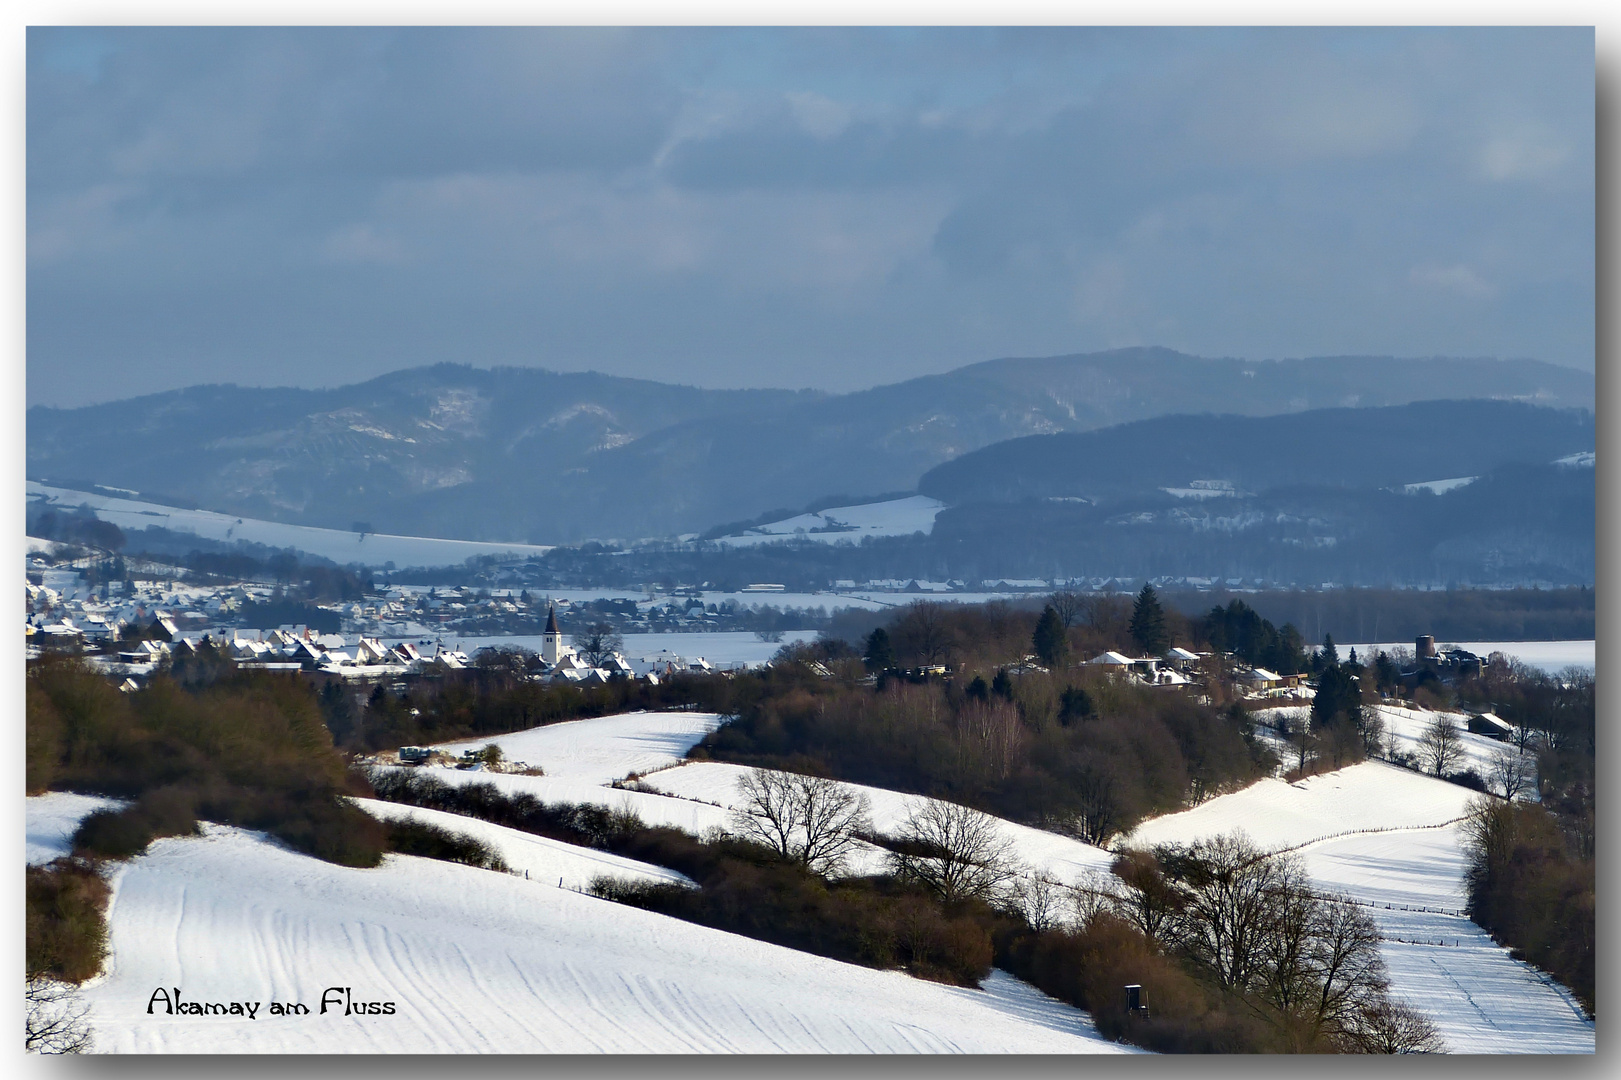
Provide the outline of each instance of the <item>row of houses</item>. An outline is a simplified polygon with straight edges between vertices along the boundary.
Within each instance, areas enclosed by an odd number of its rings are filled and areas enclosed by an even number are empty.
[[[1198,653],[1178,647],[1173,647],[1160,656],[1130,656],[1114,651],[1107,651],[1085,662],[1089,666],[1100,667],[1117,676],[1156,686],[1185,686],[1198,681],[1198,672],[1215,654]],[[1288,696],[1298,692],[1305,677],[1297,674],[1283,675],[1258,666],[1246,665],[1227,656],[1222,658],[1225,667],[1250,697]]]

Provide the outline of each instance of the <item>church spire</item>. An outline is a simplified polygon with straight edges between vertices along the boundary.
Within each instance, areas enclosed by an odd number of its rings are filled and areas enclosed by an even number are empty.
[[[548,616],[548,620],[544,630],[544,634],[553,635],[560,633],[555,615],[555,607],[549,607]]]

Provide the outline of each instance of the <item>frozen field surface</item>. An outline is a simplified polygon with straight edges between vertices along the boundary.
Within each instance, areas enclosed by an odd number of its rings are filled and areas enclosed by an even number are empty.
[[[27,798],[26,829],[26,860],[29,865],[40,865],[71,853],[71,837],[82,819],[97,810],[125,806],[122,800],[65,792],[53,792]]]
[[[376,870],[351,870],[297,855],[244,831],[211,826],[204,837],[161,840],[118,871],[111,913],[113,969],[87,990],[99,1051],[116,1053],[611,1053],[1118,1052],[1123,1049],[1100,1039],[1085,1016],[1004,975],[993,975],[984,990],[953,988],[819,958],[600,900],[546,883],[429,860],[391,856]],[[258,1017],[164,1015],[163,1002],[147,1013],[156,987],[180,987],[184,1002],[263,1002]],[[391,1002],[393,1015],[344,1015],[341,1005],[320,1016],[320,1001],[329,987],[348,987],[354,1001]],[[269,1016],[271,1001],[309,1005],[310,1015]]]

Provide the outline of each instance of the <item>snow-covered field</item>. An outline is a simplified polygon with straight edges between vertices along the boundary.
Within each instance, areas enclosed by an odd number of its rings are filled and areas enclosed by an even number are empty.
[[[390,856],[380,869],[354,871],[297,855],[241,830],[210,826],[202,838],[160,840],[117,872],[111,912],[112,970],[86,990],[99,1051],[119,1053],[455,1053],[917,1052],[1011,1053],[1117,1052],[1123,1049],[1099,1039],[1086,1016],[1004,976],[993,976],[984,990],[959,989],[848,965],[603,901],[543,882],[429,860]],[[148,1013],[154,990],[179,986],[183,1002],[261,1002],[256,1017],[164,1015],[163,999]],[[333,987],[348,987],[354,1001],[393,1003],[393,1015],[344,1015],[341,1004],[320,1015],[321,998]],[[269,1016],[270,1002],[304,1004],[310,1015]]]
[[[1432,1016],[1453,1053],[1594,1053],[1596,1031],[1567,990],[1527,965],[1514,960],[1479,927],[1459,913],[1465,903],[1462,879],[1466,863],[1456,825],[1442,829],[1362,835],[1321,842],[1301,850],[1308,871],[1321,889],[1347,893],[1364,902],[1386,939],[1382,948],[1394,994]]]
[[[83,818],[100,809],[122,807],[125,803],[115,799],[64,792],[53,792],[29,798],[26,822],[26,860],[29,865],[41,865],[70,853],[72,835]]]
[[[783,540],[806,540],[832,544],[844,541],[859,544],[863,537],[901,536],[919,532],[930,533],[937,515],[946,505],[929,497],[918,495],[890,501],[831,508],[758,526],[742,534],[719,538],[716,543],[729,547],[743,547]]]
[[[1140,844],[1179,842],[1240,830],[1265,849],[1297,848],[1319,888],[1344,893],[1365,904],[1387,938],[1383,948],[1394,993],[1430,1017],[1455,1053],[1593,1053],[1596,1031],[1566,990],[1511,956],[1461,913],[1466,903],[1462,883],[1466,859],[1455,820],[1474,792],[1377,762],[1365,763],[1291,784],[1269,779],[1187,811],[1143,822],[1130,838]]]
[[[494,850],[513,873],[538,882],[555,882],[561,887],[585,891],[595,878],[606,876],[628,881],[685,882],[691,880],[678,872],[597,850],[573,845],[457,814],[379,800],[358,798],[351,800],[368,813],[382,821],[415,821],[478,839]]]
[[[1438,645],[1453,645],[1483,657],[1499,652],[1551,674],[1558,674],[1568,667],[1576,667],[1592,673],[1596,668],[1596,641],[1592,639],[1581,640],[1470,642],[1438,642]],[[1336,644],[1338,653],[1344,658],[1353,647],[1364,662],[1377,650],[1389,651],[1400,648],[1412,651],[1414,642]]]
[[[1127,1050],[1100,1039],[1087,1016],[997,972],[978,990],[949,987],[816,957],[589,897],[573,890],[600,873],[680,880],[671,872],[447,814],[360,800],[362,807],[382,817],[410,816],[478,836],[497,847],[516,875],[394,855],[373,871],[341,868],[290,852],[256,833],[210,825],[200,838],[164,839],[114,872],[109,970],[85,989],[100,1051],[189,1053],[474,1052],[531,1053],[825,1052],[1114,1053]],[[672,763],[716,722],[714,715],[662,712],[561,724],[499,739],[510,756],[545,762],[554,775],[541,777],[434,770],[447,780],[545,786],[544,795],[594,792],[599,800],[653,803],[723,821],[726,811],[691,801],[600,786],[626,773]],[[48,854],[100,800],[56,794],[28,801],[30,854]],[[179,987],[185,1002],[261,1002],[256,1017],[165,1015],[162,1000],[148,1013],[157,987]],[[342,1015],[342,1005],[321,1016],[319,1003],[329,987],[349,987],[355,1001],[392,1002],[392,1015]],[[270,1016],[269,1002],[305,1004],[309,1015]]]
[[[1269,849],[1291,848],[1316,840],[1357,831],[1435,826],[1457,820],[1476,793],[1460,786],[1433,779],[1380,762],[1371,761],[1290,783],[1266,778],[1240,791],[1210,799],[1193,809],[1146,820],[1122,842],[1143,847],[1242,830],[1259,846]]]
[[[495,737],[433,744],[456,753],[494,743],[501,747],[504,758],[544,767],[547,779],[566,778],[603,786],[634,772],[640,773],[673,765],[683,759],[689,749],[720,725],[721,718],[715,713],[681,712],[640,712],[553,724]]]
[[[987,1053],[1109,1051],[1085,1016],[1000,973],[975,992],[826,960],[591,898],[574,891],[599,873],[676,880],[672,872],[451,815],[362,800],[371,813],[431,820],[490,842],[516,875],[392,855],[376,870],[343,869],[292,853],[254,833],[209,826],[204,837],[164,840],[116,871],[110,971],[88,989],[101,1050],[149,1052],[842,1052],[931,1050]],[[1138,826],[1133,842],[1181,841],[1241,829],[1263,847],[1297,849],[1319,885],[1367,903],[1383,931],[1393,990],[1433,1019],[1458,1052],[1593,1052],[1595,1031],[1565,991],[1507,955],[1461,914],[1463,856],[1455,822],[1473,792],[1380,763],[1370,762],[1291,784],[1271,780]],[[727,821],[741,767],[680,760],[720,719],[711,713],[635,713],[554,725],[506,736],[444,745],[453,751],[495,741],[509,758],[545,767],[545,777],[434,769],[436,778],[634,810],[647,821],[699,832]],[[1022,862],[1063,881],[1107,867],[1109,853],[1054,834],[1003,822]],[[181,986],[186,1001],[303,1001],[313,1015],[257,1018],[149,1016],[145,1007],[158,986]],[[54,794],[28,800],[30,860],[60,852],[76,820],[102,801]],[[357,1000],[394,1001],[394,1016],[316,1016],[323,989],[350,986]],[[878,829],[894,829],[919,797],[865,787]],[[605,787],[634,771],[651,791]]]
[[[1109,852],[1072,838],[995,818],[999,832],[1010,842],[1016,858],[1026,866],[1061,882],[1071,883],[1090,872],[1107,870],[1112,858]],[[752,770],[742,766],[711,762],[695,762],[647,775],[644,784],[677,798],[731,809],[737,802],[737,783]],[[896,833],[916,807],[929,801],[926,797],[855,784],[843,784],[845,788],[868,798],[873,826],[880,833]],[[852,872],[876,872],[882,869],[883,854],[879,849],[863,847],[860,856],[852,861]]]
[[[73,508],[87,503],[101,519],[128,530],[157,526],[220,541],[246,540],[276,547],[290,547],[343,564],[356,562],[377,567],[392,562],[398,567],[454,565],[474,556],[495,555],[526,556],[544,554],[550,547],[513,543],[495,543],[353,532],[287,524],[199,510],[188,510],[97,493],[58,488],[29,481],[26,485],[27,496],[45,495],[53,504]]]

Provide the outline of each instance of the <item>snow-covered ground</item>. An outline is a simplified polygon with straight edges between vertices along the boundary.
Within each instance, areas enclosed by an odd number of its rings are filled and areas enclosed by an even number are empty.
[[[1417,710],[1401,706],[1380,704],[1376,708],[1384,725],[1387,751],[1391,756],[1401,753],[1423,757],[1420,747],[1425,731],[1442,715],[1451,719],[1459,730],[1459,770],[1472,769],[1481,777],[1489,779],[1493,762],[1502,753],[1515,752],[1510,745],[1492,738],[1467,731],[1468,713],[1445,713]],[[1531,757],[1527,763],[1535,777],[1535,758]]]
[[[864,537],[902,536],[919,532],[930,533],[937,515],[946,505],[929,497],[919,495],[882,502],[830,508],[758,526],[742,534],[719,538],[716,543],[728,547],[743,547],[783,540],[806,540],[827,543],[849,542],[859,544]]]
[[[552,724],[505,735],[433,745],[455,753],[493,743],[501,747],[505,759],[543,767],[547,779],[566,778],[603,786],[634,772],[641,773],[670,766],[682,760],[689,749],[718,727],[722,719],[715,713],[681,711],[675,712],[640,712]]]
[[[554,840],[462,815],[379,800],[357,798],[350,801],[381,821],[416,821],[480,840],[496,852],[512,873],[540,882],[555,882],[561,887],[585,891],[598,876],[630,881],[687,882],[691,880],[675,871],[604,852]]]
[[[1592,1053],[1596,1033],[1566,989],[1515,959],[1461,913],[1466,903],[1462,882],[1466,859],[1455,820],[1474,792],[1374,761],[1290,784],[1270,779],[1186,811],[1142,822],[1129,839],[1140,844],[1179,842],[1240,830],[1265,849],[1297,849],[1319,889],[1343,893],[1366,905],[1386,938],[1383,949],[1394,993],[1433,1019],[1454,1053]]]
[[[83,818],[100,809],[121,807],[126,804],[119,800],[97,796],[63,792],[51,792],[44,795],[29,798],[26,822],[26,860],[29,865],[41,865],[70,853],[72,836]]]
[[[1594,1053],[1595,1028],[1566,989],[1527,965],[1514,960],[1479,927],[1460,913],[1466,902],[1462,881],[1466,862],[1456,825],[1440,829],[1363,835],[1326,841],[1301,850],[1307,869],[1320,889],[1347,893],[1364,902],[1386,939],[1382,948],[1394,994],[1433,1017],[1453,1053]]]
[[[1063,882],[1073,882],[1089,873],[1107,870],[1112,858],[1109,852],[1072,838],[996,818],[998,831],[1009,841],[1017,859],[1027,867]],[[676,798],[718,805],[729,810],[737,804],[738,782],[752,770],[738,765],[710,762],[693,762],[645,776],[644,784]],[[930,801],[925,797],[861,785],[843,784],[844,788],[868,798],[873,826],[879,833],[896,834],[915,808]],[[885,855],[879,849],[863,847],[850,866],[853,872],[879,872]]]
[[[1387,755],[1410,754],[1420,757],[1420,744],[1426,730],[1437,718],[1445,716],[1455,723],[1459,732],[1459,760],[1451,771],[1471,769],[1484,779],[1489,779],[1493,762],[1499,754],[1513,749],[1507,743],[1467,731],[1468,713],[1418,710],[1396,705],[1381,704],[1374,706],[1383,724]],[[1257,733],[1267,740],[1279,754],[1286,768],[1295,765],[1294,748],[1283,735],[1271,727],[1280,717],[1309,716],[1309,709],[1298,706],[1256,710],[1254,715],[1259,727]],[[1534,758],[1527,763],[1534,777]]]
[[[1380,762],[1371,761],[1290,783],[1277,779],[1265,779],[1237,792],[1213,798],[1191,809],[1142,821],[1121,843],[1141,847],[1178,842],[1243,829],[1257,845],[1267,849],[1291,848],[1328,837],[1367,830],[1438,826],[1458,819],[1477,792]]]
[[[1594,639],[1580,640],[1469,642],[1438,642],[1438,645],[1453,645],[1486,658],[1493,652],[1501,652],[1526,664],[1552,674],[1558,674],[1568,667],[1576,667],[1591,673],[1596,669],[1596,643]],[[1360,660],[1366,662],[1376,650],[1390,651],[1400,647],[1412,651],[1414,642],[1335,644],[1342,658],[1354,647]]]
[[[517,557],[544,554],[550,547],[516,543],[493,543],[355,532],[286,524],[199,510],[188,510],[99,493],[57,488],[30,481],[25,485],[28,497],[44,495],[54,504],[70,508],[88,504],[100,518],[127,530],[157,526],[220,541],[246,540],[276,547],[293,548],[343,564],[356,562],[379,567],[392,562],[398,567],[457,565],[471,557],[486,555],[509,555]]]
[[[599,900],[540,880],[393,855],[377,870],[348,869],[298,855],[247,831],[207,825],[203,837],[161,840],[113,873],[110,969],[84,990],[99,1051],[117,1053],[555,1053],[816,1052],[1111,1053],[1126,1049],[1099,1039],[1088,1017],[998,972],[979,990],[954,988],[832,961]],[[156,989],[179,987],[182,1002],[258,1004],[254,1016],[168,1015]],[[330,988],[347,988],[353,1002],[392,1003],[391,1014],[345,1016]],[[308,1015],[270,1015],[271,1003],[306,1005]]]

